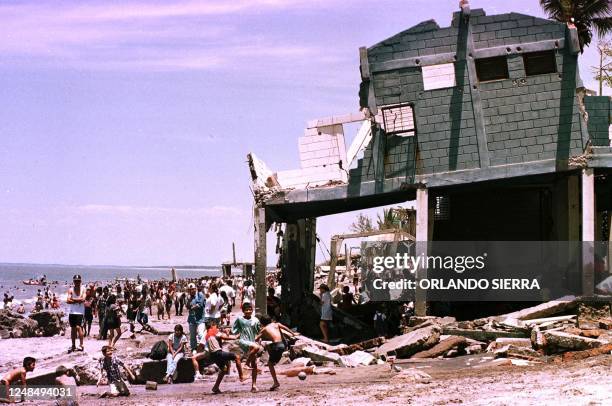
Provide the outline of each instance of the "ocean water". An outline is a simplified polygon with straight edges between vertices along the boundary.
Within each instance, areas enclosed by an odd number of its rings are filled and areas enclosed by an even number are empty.
[[[57,281],[57,284],[52,284],[52,290],[60,295],[66,292],[69,284],[72,280],[73,275],[80,274],[84,283],[100,282],[98,284],[118,278],[135,278],[139,275],[144,279],[150,280],[163,278],[171,279],[170,267],[137,267],[115,266],[85,266],[30,264],[0,264],[0,299],[5,292],[19,300],[23,300],[29,303],[41,287],[24,285],[22,280],[36,279],[45,274],[50,282]],[[203,267],[185,269],[177,267],[177,274],[179,278],[186,278],[206,276],[221,276],[221,266],[201,266]]]

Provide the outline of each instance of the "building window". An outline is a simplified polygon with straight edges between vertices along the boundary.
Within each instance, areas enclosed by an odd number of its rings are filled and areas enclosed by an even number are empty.
[[[550,51],[527,53],[523,55],[523,58],[526,75],[528,76],[544,74],[556,73],[557,71],[555,54],[552,50]]]
[[[450,200],[448,196],[436,196],[435,199],[434,216],[434,220],[450,220]]]
[[[505,56],[498,56],[500,57],[495,57],[479,59],[475,60],[478,79],[481,82],[483,82],[504,79],[509,79],[507,61]]]
[[[409,104],[401,104],[403,105],[398,105],[382,107],[381,109],[383,117],[383,123],[385,131],[388,134],[403,136],[412,136],[415,132],[413,107]]]
[[[429,90],[453,87],[456,85],[455,78],[455,70],[454,63],[448,63],[444,64],[441,64],[422,67],[424,90]]]

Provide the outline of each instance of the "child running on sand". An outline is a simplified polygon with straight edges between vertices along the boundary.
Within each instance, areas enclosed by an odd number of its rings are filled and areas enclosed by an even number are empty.
[[[103,346],[101,350],[104,357],[100,362],[100,374],[96,386],[100,385],[104,372],[106,374],[110,390],[100,395],[100,398],[108,397],[129,396],[130,392],[126,383],[122,378],[119,367],[122,367],[128,374],[132,380],[135,380],[135,376],[129,367],[128,367],[119,359],[113,356],[113,348],[109,346]]]
[[[219,387],[223,378],[229,370],[231,361],[235,361],[239,376],[240,381],[243,382],[244,378],[240,356],[236,354],[222,350],[222,340],[234,340],[240,337],[237,335],[230,335],[218,330],[216,320],[212,319],[207,322],[207,330],[205,339],[211,361],[215,363],[220,368],[215,384],[212,389],[213,394],[217,394],[221,393]]]
[[[250,302],[247,302],[242,305],[243,316],[237,318],[234,323],[232,329],[232,333],[240,335],[238,343],[243,352],[246,354],[246,365],[252,368],[252,386],[251,391],[256,393],[257,365],[257,355],[264,349],[254,341],[259,331],[261,326],[258,318],[253,316],[253,308]]]
[[[24,357],[22,367],[13,369],[3,376],[0,380],[0,403],[11,403],[9,387],[13,384],[19,382],[21,383],[23,389],[27,388],[26,387],[26,373],[34,371],[36,364],[36,360],[31,357]]]
[[[275,391],[280,387],[275,370],[274,365],[278,363],[281,358],[284,351],[288,350],[283,334],[293,336],[297,335],[287,327],[280,323],[272,322],[272,319],[266,315],[261,315],[260,321],[263,328],[256,338],[257,341],[261,340],[270,341],[272,342],[266,346],[269,356],[268,366],[273,380],[273,384],[269,391]]]

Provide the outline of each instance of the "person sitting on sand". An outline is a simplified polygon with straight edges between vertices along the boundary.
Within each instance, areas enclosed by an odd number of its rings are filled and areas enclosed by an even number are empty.
[[[113,348],[109,346],[103,346],[101,350],[104,357],[100,361],[99,365],[100,369],[99,377],[97,381],[96,386],[101,384],[104,372],[106,375],[110,390],[100,395],[100,398],[106,397],[129,396],[130,392],[126,382],[122,377],[119,367],[121,367],[125,370],[132,380],[136,379],[131,369],[124,364],[123,361],[113,355]]]
[[[85,308],[84,304],[85,300],[85,291],[81,284],[81,275],[74,275],[73,280],[73,286],[69,289],[67,297],[67,302],[69,309],[69,324],[71,328],[71,339],[72,345],[68,352],[69,353],[76,351],[84,351],[84,345],[83,343],[84,337],[83,325]],[[80,346],[77,349],[75,343],[77,335],[78,334]]]
[[[272,342],[266,346],[269,356],[268,366],[273,380],[273,384],[269,391],[277,390],[280,387],[274,366],[278,363],[284,351],[288,350],[283,334],[293,336],[297,335],[292,330],[280,323],[271,321],[273,320],[267,315],[263,315],[259,318],[263,328],[256,338],[256,341],[264,340]]]
[[[221,393],[219,386],[224,376],[229,372],[230,364],[233,360],[236,364],[236,367],[238,371],[240,381],[243,382],[244,378],[240,356],[234,353],[228,352],[222,350],[222,340],[234,340],[239,338],[239,335],[230,335],[218,330],[217,321],[212,319],[207,322],[207,328],[205,340],[211,361],[215,363],[219,368],[219,372],[215,383],[212,389],[213,394],[217,394]]]
[[[167,362],[166,374],[164,380],[170,385],[176,377],[175,376],[178,363],[184,356],[187,342],[188,342],[187,338],[184,333],[182,325],[178,324],[174,328],[174,333],[168,337],[168,353],[166,358]]]
[[[252,368],[252,386],[251,391],[256,393],[257,365],[257,354],[261,352],[264,349],[254,341],[259,331],[261,326],[258,318],[253,316],[253,307],[250,302],[242,304],[243,316],[237,318],[234,322],[232,329],[232,334],[238,334],[240,338],[238,342],[239,346],[246,355],[246,365]]]
[[[13,369],[3,376],[0,380],[0,387],[1,391],[0,396],[0,403],[11,403],[9,387],[13,384],[20,382],[24,390],[27,386],[26,379],[26,373],[34,371],[36,364],[36,360],[32,357],[25,357],[23,360],[22,367]]]

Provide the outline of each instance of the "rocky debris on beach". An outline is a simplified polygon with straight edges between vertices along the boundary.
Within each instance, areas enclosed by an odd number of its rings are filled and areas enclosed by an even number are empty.
[[[29,318],[36,321],[38,324],[38,328],[40,331],[42,336],[46,337],[64,334],[65,328],[65,324],[63,320],[64,314],[62,311],[51,311],[45,310],[39,312],[33,313],[29,315]]]
[[[24,338],[37,336],[38,323],[34,320],[26,317],[18,313],[7,310],[0,310],[0,336],[2,339],[13,338]]]
[[[32,313],[27,317],[21,314],[7,310],[0,310],[0,338],[4,339],[11,338],[25,338],[42,336],[47,337],[63,334],[65,330],[65,324],[63,320],[63,312],[59,311],[43,311]]]

